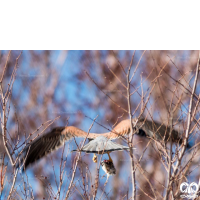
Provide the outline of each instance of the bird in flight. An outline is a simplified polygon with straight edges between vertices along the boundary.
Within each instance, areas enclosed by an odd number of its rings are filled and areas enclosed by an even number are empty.
[[[129,150],[129,147],[118,144],[103,136],[100,136],[92,140],[87,144],[80,149],[81,152],[92,153],[94,153],[93,161],[96,162],[97,162],[97,158],[96,154],[108,154],[109,159],[107,160],[103,160],[101,163],[102,169],[106,172],[107,176],[107,178],[106,182],[107,182],[110,175],[112,175],[116,174],[116,170],[114,166],[113,161],[110,155],[110,153],[114,151],[118,151]],[[75,151],[79,151],[77,148],[76,150],[72,150]]]
[[[127,149],[127,147],[114,143],[110,141],[121,137],[129,135],[131,131],[131,126],[130,119],[126,119],[118,123],[112,131],[100,134],[96,133],[88,133],[76,127],[72,126],[60,127],[54,128],[49,132],[41,136],[35,140],[30,143],[24,150],[25,158],[23,162],[22,161],[24,170],[31,164],[35,162],[49,153],[55,150],[64,145],[65,142],[71,139],[76,138],[87,138],[91,140],[88,144],[84,146],[82,150],[86,150],[92,152],[92,149],[95,150],[93,153],[97,153],[98,150],[92,145],[97,145],[100,140],[99,138],[102,136],[107,139],[107,143],[111,144],[111,146],[109,145],[106,147],[113,148],[115,145],[114,151]],[[136,118],[132,119],[132,123],[134,134],[145,137],[152,138],[157,141],[161,141],[163,140],[167,142],[171,134],[172,142],[182,144],[183,140],[183,136],[176,130],[174,128],[171,132],[169,127],[168,127],[163,124],[153,121],[142,118],[139,119]],[[111,160],[109,153],[113,151],[108,151],[104,148],[104,152],[108,153],[109,158],[110,162]],[[98,160],[95,154],[92,161],[96,162]]]

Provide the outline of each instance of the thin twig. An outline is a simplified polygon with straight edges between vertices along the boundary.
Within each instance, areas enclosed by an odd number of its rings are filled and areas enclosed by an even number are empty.
[[[80,151],[76,154],[78,154],[75,164],[71,180],[69,185],[68,190],[66,194],[65,199],[68,199],[70,192],[70,191],[72,187],[73,182],[75,177],[75,173],[77,168],[78,162],[80,158],[81,154],[81,151]],[[81,148],[82,149],[87,138],[92,127],[94,123],[94,122],[98,116],[93,120],[93,121],[88,131],[87,135],[84,140]]]
[[[135,200],[136,200],[136,184],[134,166],[133,149],[133,143],[132,145],[133,135],[134,135],[133,132],[132,116],[131,107],[130,90],[130,72],[133,60],[134,54],[133,54],[131,62],[128,70],[127,77],[127,90],[128,106],[128,110],[130,121],[130,130],[131,136],[130,134],[131,140],[130,137],[128,142],[130,150],[131,164],[131,169],[132,185],[132,199]]]
[[[8,196],[8,199],[12,198],[11,197],[12,192],[16,181],[16,179],[18,172],[18,167],[15,171],[15,175],[14,176],[12,185]]]
[[[85,71],[85,72],[92,81],[98,88],[98,89],[104,93],[111,101],[113,103],[119,108],[126,112],[127,114],[128,112],[128,111],[122,107],[117,103],[107,94],[102,90],[101,89],[91,76],[89,75],[87,71]]]

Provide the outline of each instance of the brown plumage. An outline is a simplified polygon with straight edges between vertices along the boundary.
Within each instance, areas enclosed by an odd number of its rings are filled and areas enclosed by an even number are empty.
[[[100,134],[94,133],[90,133],[88,134],[84,131],[78,128],[72,126],[62,127],[58,127],[53,129],[46,134],[41,136],[26,147],[24,151],[25,161],[24,166],[25,168],[30,164],[36,161],[44,156],[49,153],[64,145],[64,142],[77,137],[83,138],[88,137],[88,139],[93,139],[98,137],[103,136],[111,140],[130,134],[130,120],[128,119],[122,121],[110,132]],[[139,119],[141,120],[133,119],[132,121],[134,129],[136,134],[147,137],[152,137],[156,140],[161,140],[165,139],[165,141],[169,141],[169,135],[170,131],[169,127],[167,127],[157,122],[153,122],[149,120]],[[182,139],[177,131],[173,129],[171,134],[173,142],[177,142],[181,143]],[[23,164],[23,159],[22,162]]]
[[[153,138],[158,141],[162,141],[162,140],[166,142],[170,141],[170,127],[168,127],[163,124],[159,123],[155,121],[151,121],[146,119],[140,118],[137,123],[136,128],[139,129],[138,135],[147,137],[152,138]],[[171,136],[172,142],[173,142],[177,143],[182,144],[183,139],[182,138],[183,136],[178,131],[173,128],[171,132]],[[190,148],[190,146],[191,145],[187,144],[187,148]]]

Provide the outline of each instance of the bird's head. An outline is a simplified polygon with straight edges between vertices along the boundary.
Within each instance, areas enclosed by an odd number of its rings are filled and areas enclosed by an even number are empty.
[[[108,160],[103,160],[101,163],[102,166],[104,166],[104,165],[112,163],[112,161]]]

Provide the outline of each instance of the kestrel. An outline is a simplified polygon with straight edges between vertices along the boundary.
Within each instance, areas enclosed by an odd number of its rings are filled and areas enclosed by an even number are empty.
[[[120,137],[129,135],[131,128],[130,120],[126,119],[118,123],[112,131],[104,133],[99,134],[95,133],[90,133],[88,134],[84,131],[76,127],[71,126],[63,127],[58,127],[53,129],[49,132],[41,136],[37,139],[32,142],[25,148],[24,153],[25,157],[23,165],[25,169],[32,163],[38,160],[46,155],[62,146],[67,141],[73,138],[84,138],[86,137],[91,140],[82,150],[90,147],[90,151],[91,150],[96,148],[91,145],[96,144],[96,141],[102,136],[107,139],[107,143],[115,146],[114,150],[123,150],[129,148],[110,141]],[[134,130],[134,134],[141,136],[146,136],[144,137],[152,138],[157,141],[169,141],[170,131],[170,127],[168,127],[163,124],[153,121],[148,120],[141,118],[140,119],[134,118],[132,121],[132,125]],[[181,144],[183,140],[182,136],[177,130],[173,129],[171,133],[172,142],[175,142]],[[108,153],[110,159],[109,152],[113,152],[108,149],[108,152],[105,146],[104,152]],[[96,154],[93,159],[94,163],[96,160]],[[97,148],[94,152],[96,153]],[[110,147],[109,145],[106,147]]]

